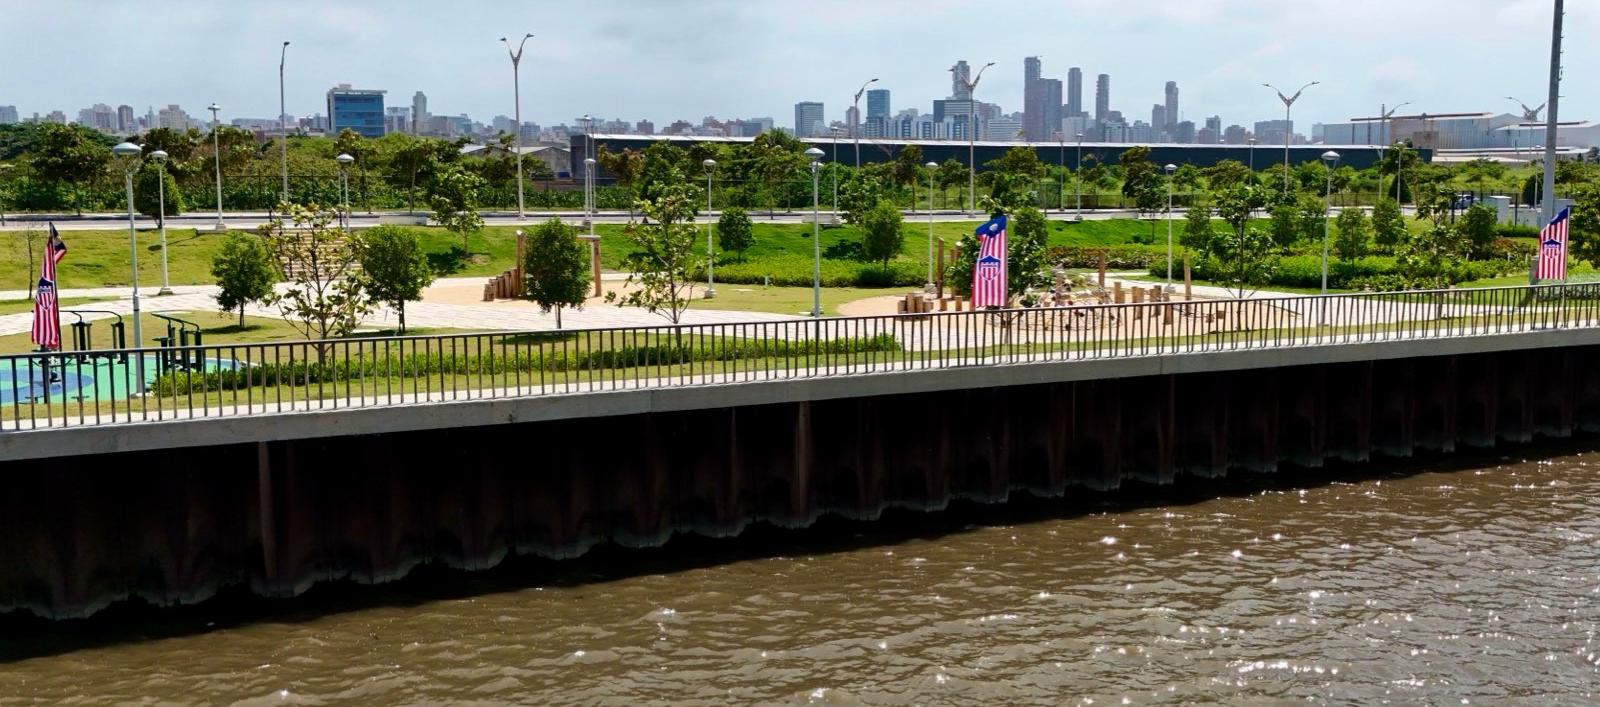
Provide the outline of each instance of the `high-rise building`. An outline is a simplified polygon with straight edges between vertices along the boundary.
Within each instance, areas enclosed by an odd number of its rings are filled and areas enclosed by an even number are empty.
[[[178,104],[170,104],[166,107],[158,111],[156,123],[150,127],[165,128],[180,132],[187,131],[191,123],[188,115]]]
[[[1082,70],[1078,67],[1073,67],[1068,70],[1066,90],[1066,113],[1065,117],[1070,118],[1080,115],[1083,111],[1082,97],[1083,93]]]
[[[1094,118],[1099,122],[1105,122],[1110,112],[1110,77],[1107,73],[1097,75]]]
[[[1062,82],[1057,79],[1041,79],[1031,82],[1032,92],[1025,92],[1024,121],[1024,130],[1027,140],[1039,142],[1052,140],[1059,129],[1062,116]]]
[[[416,133],[420,133],[430,117],[427,106],[427,98],[422,91],[416,91],[413,97],[411,114],[412,120],[411,132]]]
[[[385,117],[384,95],[387,91],[354,89],[348,84],[340,84],[327,92],[328,122],[327,132],[336,135],[348,128],[365,138],[378,138],[385,134]]]
[[[59,110],[53,110],[47,114],[45,121],[58,124],[67,124],[67,119],[65,113]]]
[[[846,135],[853,137],[860,135],[861,124],[859,110],[856,106],[852,106],[846,109],[846,116],[845,123]]]
[[[646,135],[651,135],[655,134],[655,126],[653,122],[647,119],[641,119],[635,123],[634,129],[637,134]]]
[[[1196,142],[1196,124],[1192,121],[1180,121],[1174,124],[1169,136],[1172,141],[1181,144],[1192,144]]]
[[[1293,122],[1288,120],[1276,119],[1275,120],[1259,121],[1255,123],[1254,133],[1259,145],[1281,145],[1292,139],[1293,131]]]
[[[874,89],[866,92],[867,108],[867,116],[868,120],[875,118],[887,118],[892,114],[891,101],[891,92],[887,89]]]
[[[1239,145],[1246,144],[1248,140],[1248,132],[1243,126],[1237,125],[1230,125],[1224,130],[1222,139],[1224,144],[1235,145]]]
[[[1040,57],[1034,56],[1024,58],[1024,66],[1025,70],[1024,83],[1025,86],[1031,82],[1042,78],[1042,63]]]
[[[18,111],[14,105],[0,105],[0,125],[9,124],[13,124],[19,122]]]
[[[965,60],[960,60],[951,68],[952,78],[952,84],[951,99],[965,101],[971,99],[971,91],[967,89],[967,84],[971,79],[970,67]]]
[[[1168,123],[1167,118],[1166,105],[1158,103],[1152,106],[1150,125],[1156,133],[1163,132]]]
[[[825,133],[825,117],[824,104],[820,102],[803,101],[795,104],[794,136],[802,138]]]
[[[108,105],[101,103],[96,103],[92,107],[80,110],[78,120],[78,124],[106,133],[113,133],[117,131],[116,112]]]
[[[124,104],[117,107],[117,128],[120,133],[130,134],[138,131],[138,125],[131,106]]]
[[[410,108],[402,106],[385,107],[385,132],[398,133],[408,132],[410,127]]]
[[[1182,119],[1179,110],[1179,89],[1176,81],[1168,81],[1165,85],[1165,108],[1166,124],[1155,124],[1156,128],[1172,132],[1172,128]]]

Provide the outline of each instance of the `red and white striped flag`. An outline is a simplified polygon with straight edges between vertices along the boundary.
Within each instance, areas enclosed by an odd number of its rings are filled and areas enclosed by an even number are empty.
[[[61,334],[59,318],[59,303],[57,283],[57,264],[65,256],[67,249],[52,222],[49,227],[50,233],[43,258],[42,268],[34,300],[31,341],[44,350],[59,350]]]
[[[1567,274],[1568,228],[1570,220],[1570,207],[1564,209],[1542,229],[1539,235],[1540,246],[1535,275],[1536,280],[1566,280]]]
[[[989,307],[1005,307],[1007,303],[1007,216],[1000,215],[976,229],[980,247],[974,269],[972,289],[972,305],[974,309]]]

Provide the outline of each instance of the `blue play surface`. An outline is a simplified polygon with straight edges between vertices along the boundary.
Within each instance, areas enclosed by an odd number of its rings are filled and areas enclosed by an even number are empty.
[[[129,388],[134,387],[136,375],[133,369],[133,358],[125,362],[110,358],[88,358],[79,363],[76,357],[68,353],[64,358],[52,358],[48,368],[35,358],[14,366],[0,366],[0,404],[43,402],[47,394],[50,402],[103,402],[129,398]],[[144,390],[154,381],[158,373],[158,356],[144,355],[144,382],[135,389]],[[206,370],[230,370],[239,366],[235,361],[222,359],[206,359]]]

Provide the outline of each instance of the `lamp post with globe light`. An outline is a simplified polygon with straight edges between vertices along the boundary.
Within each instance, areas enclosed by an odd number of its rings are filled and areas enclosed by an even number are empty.
[[[813,307],[810,315],[816,319],[822,317],[822,310],[820,302],[820,224],[818,182],[819,174],[819,161],[824,152],[812,146],[803,153],[809,159],[809,166],[813,179],[813,235],[814,257],[813,290]]]
[[[133,184],[133,175],[139,165],[142,148],[130,142],[123,142],[113,147],[112,152],[118,164],[124,171],[128,217],[131,281],[132,286],[131,303],[133,326],[133,362],[135,370],[135,383],[141,395],[144,387],[144,365],[142,352],[143,348],[137,255],[138,246],[135,224],[135,214]]]
[[[1177,168],[1174,164],[1169,163],[1163,168],[1167,178],[1167,188],[1168,194],[1166,219],[1167,223],[1167,291],[1170,292],[1174,290],[1173,273],[1173,227],[1172,223],[1173,197],[1173,176]]]
[[[713,242],[713,225],[711,221],[713,177],[717,164],[715,160],[708,158],[701,162],[706,171],[707,183],[707,249],[708,261],[707,265],[708,285],[704,298],[709,299],[716,297],[714,281],[714,272],[715,256]]]
[[[930,161],[924,165],[928,172],[929,185],[928,192],[929,207],[928,212],[928,275],[926,287],[927,291],[931,292],[935,289],[934,272],[934,213],[933,200],[935,171],[939,168],[937,163]]]
[[[150,153],[149,157],[157,165],[158,199],[158,224],[162,256],[161,265],[162,284],[157,293],[158,296],[167,296],[173,294],[169,284],[167,242],[165,223],[164,185],[166,175],[165,168],[168,153],[159,149]]]
[[[222,181],[220,159],[220,122],[218,116],[221,107],[214,102],[208,106],[208,110],[213,114],[212,130],[213,136],[215,182],[217,213],[217,221],[214,227],[215,232],[226,232],[226,225],[223,218],[223,204]]]
[[[341,198],[342,204],[341,217],[346,235],[350,234],[350,213],[348,193],[348,173],[350,165],[354,162],[354,158],[349,154],[341,153],[335,159],[339,166],[341,181]]]

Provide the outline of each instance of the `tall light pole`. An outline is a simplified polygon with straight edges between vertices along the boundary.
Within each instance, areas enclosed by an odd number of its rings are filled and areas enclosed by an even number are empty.
[[[829,128],[833,138],[832,149],[832,155],[830,158],[830,170],[832,177],[832,210],[834,220],[830,223],[837,223],[838,213],[838,164],[837,155],[838,139],[841,129],[837,126]],[[859,158],[856,165],[859,167]]]
[[[1407,101],[1396,105],[1391,109],[1381,104],[1379,118],[1385,129],[1385,143],[1397,143],[1394,136],[1392,117],[1401,108],[1411,103]],[[1384,192],[1381,183],[1381,161],[1385,152],[1384,148],[1379,147],[1379,178],[1378,193],[1381,198]],[[1399,177],[1399,160],[1397,157],[1397,179],[1396,200],[1398,206],[1399,198],[1399,187],[1398,183]]]
[[[978,85],[985,70],[995,65],[993,61],[980,68],[977,74],[970,82],[960,78],[956,66],[952,66],[950,70],[957,79],[962,81],[964,88],[968,95],[969,111],[969,122],[967,126],[967,131],[969,139],[969,198],[967,211],[969,215],[975,211],[975,135],[977,126],[975,89]]]
[[[1059,146],[1059,154],[1058,158],[1061,171],[1061,178],[1058,184],[1058,209],[1060,213],[1065,213],[1065,179],[1067,174],[1065,164],[1065,134],[1059,130],[1054,133],[1058,140]]]
[[[226,225],[223,218],[222,183],[220,160],[220,122],[218,116],[220,107],[214,102],[208,106],[208,110],[213,113],[212,134],[213,132],[215,182],[217,213],[217,221],[214,228],[217,232],[226,232]]]
[[[1167,289],[1169,293],[1174,290],[1173,275],[1173,229],[1172,220],[1173,198],[1173,176],[1177,168],[1174,164],[1169,163],[1163,167],[1166,176],[1168,196],[1166,213],[1167,229]]]
[[[928,214],[928,278],[926,286],[926,290],[930,292],[934,290],[934,231],[933,196],[935,172],[939,164],[929,160],[924,166],[928,171],[928,201],[929,205]]]
[[[138,246],[135,225],[134,195],[133,190],[133,174],[138,167],[142,150],[139,146],[127,141],[112,147],[112,153],[123,168],[128,212],[128,222],[130,246],[130,264],[132,289],[131,302],[132,306],[134,363],[136,382],[141,395],[144,387],[144,371],[142,350],[143,344],[142,336],[137,255]]]
[[[1304,90],[1321,82],[1313,81],[1302,86],[1291,96],[1286,96],[1284,92],[1269,84],[1263,83],[1262,85],[1273,90],[1284,104],[1286,109],[1285,139],[1284,148],[1284,165],[1285,169],[1284,180],[1285,193],[1289,192],[1290,145],[1293,137],[1291,112],[1293,103],[1300,98]]]
[[[717,163],[712,159],[706,158],[702,164],[706,171],[707,183],[707,245],[708,263],[707,267],[708,285],[704,298],[709,299],[714,298],[716,294],[714,283],[714,266],[715,258],[713,246],[713,226],[709,216],[712,209],[712,200],[713,176]]]
[[[1321,266],[1321,294],[1328,294],[1328,269],[1331,211],[1331,187],[1333,174],[1341,155],[1332,150],[1322,153],[1321,158],[1327,165],[1327,183],[1325,195],[1324,232]]]
[[[878,77],[872,79],[864,83],[855,94],[853,103],[855,110],[856,122],[850,126],[854,138],[855,156],[855,168],[860,169],[860,126],[863,122],[859,108],[859,101],[866,90],[868,86],[879,81]]]
[[[820,232],[818,187],[819,167],[819,160],[823,155],[822,151],[812,146],[804,152],[809,161],[809,165],[813,179],[813,235],[814,257],[813,290],[813,308],[811,314],[814,318],[819,318],[823,315],[820,303]]]
[[[1077,152],[1074,170],[1075,205],[1075,222],[1082,222],[1082,217],[1081,179],[1082,173],[1082,145],[1084,134],[1081,132],[1076,133],[1077,145]]]
[[[348,176],[349,166],[354,162],[354,158],[349,154],[341,153],[335,159],[339,166],[341,181],[341,194],[342,210],[341,214],[346,237],[350,232],[350,213],[348,193]]]
[[[165,226],[164,199],[165,164],[169,154],[159,149],[149,154],[150,159],[154,161],[157,166],[158,196],[158,224],[161,247],[161,267],[162,283],[157,296],[167,296],[173,294],[170,288],[168,274],[168,260],[166,230]]]
[[[1554,0],[1549,77],[1548,108],[1546,119],[1545,158],[1543,178],[1543,204],[1541,214],[1541,225],[1552,221],[1555,216],[1555,166],[1558,143],[1558,118],[1561,71],[1561,53],[1564,4],[1563,0]]]
[[[584,162],[585,168],[584,190],[585,222],[589,225],[592,233],[594,221],[595,201],[593,193],[594,189],[594,174],[597,164],[593,158],[585,158]]]
[[[282,141],[280,147],[282,185],[281,200],[284,204],[289,201],[289,182],[287,160],[287,144],[288,134],[284,82],[284,71],[287,47],[291,45],[289,41],[283,41],[280,56],[280,124]]]
[[[522,122],[520,118],[520,91],[519,66],[526,40],[534,36],[530,32],[521,39],[516,50],[512,52],[509,46],[509,41],[504,36],[500,39],[507,47],[513,67],[514,88],[515,142],[517,177],[518,203],[518,215],[519,221],[525,218],[524,203],[522,156]]]

